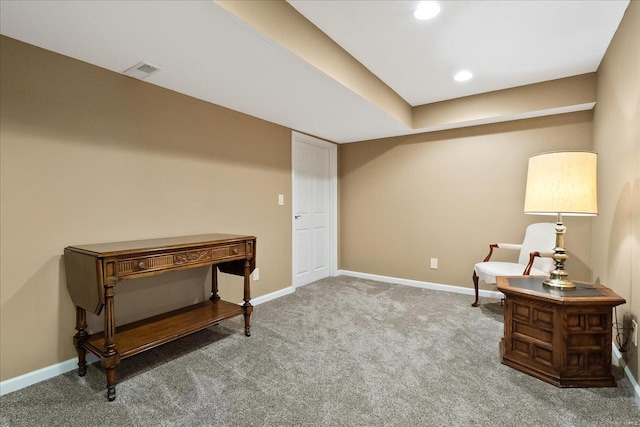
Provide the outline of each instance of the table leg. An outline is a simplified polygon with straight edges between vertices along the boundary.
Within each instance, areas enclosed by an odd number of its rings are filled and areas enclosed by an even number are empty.
[[[244,302],[243,306],[245,325],[245,334],[247,337],[251,336],[250,327],[250,317],[253,310],[253,307],[250,302],[250,279],[251,267],[250,260],[246,259],[244,265]]]
[[[115,389],[116,381],[116,370],[117,366],[111,366],[106,368],[107,384],[107,397],[108,401],[113,401],[116,397],[116,387]]]
[[[110,284],[105,284],[105,306],[104,325],[105,349],[103,363],[106,372],[107,382],[107,397],[109,401],[115,400],[116,394],[115,386],[116,384],[116,373],[117,367],[120,361],[120,357],[115,345],[115,327],[114,304],[114,283]]]
[[[212,282],[211,295],[209,299],[214,302],[216,302],[220,300],[220,298],[218,294],[218,279],[217,274],[218,270],[217,265],[212,265]]]
[[[78,373],[82,378],[86,373],[86,350],[83,345],[87,338],[88,334],[86,331],[87,326],[86,319],[86,310],[76,305],[76,328],[77,332],[74,336],[73,340],[78,356]]]

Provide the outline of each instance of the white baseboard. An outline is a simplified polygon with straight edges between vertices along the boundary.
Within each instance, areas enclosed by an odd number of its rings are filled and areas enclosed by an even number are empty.
[[[26,387],[76,369],[78,361],[76,357],[29,373],[0,382],[0,396],[13,392]],[[267,302],[294,292],[295,288],[291,286],[250,300],[254,306]],[[88,352],[87,357],[87,363],[91,364],[99,361],[99,357]]]
[[[345,270],[338,270],[337,274],[353,277],[366,279],[388,283],[399,284],[415,287],[469,295],[474,295],[475,293],[473,288],[469,288],[421,281],[406,279],[357,272]],[[479,296],[495,298],[503,298],[503,294],[497,291],[479,290]]]
[[[13,392],[31,385],[54,377],[78,368],[78,358],[74,358],[63,362],[40,369],[11,379],[0,382],[0,396]],[[99,358],[92,354],[87,354],[87,363],[89,364],[97,362]]]
[[[616,344],[612,344],[612,348],[613,358],[612,363],[622,368],[626,376],[630,382],[634,390],[634,396],[636,404],[640,406],[640,386],[635,379],[630,369],[623,358],[621,354],[615,345]]]
[[[295,292],[295,288],[292,286],[290,286],[271,293],[255,298],[251,299],[251,304],[255,306],[264,303],[284,296]]]

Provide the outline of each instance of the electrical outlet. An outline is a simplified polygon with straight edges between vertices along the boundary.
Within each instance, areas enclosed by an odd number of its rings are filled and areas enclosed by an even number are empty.
[[[278,205],[284,205],[284,194],[279,194],[278,197]]]
[[[260,277],[259,270],[259,268],[255,268],[253,272],[252,277],[254,281],[258,281]]]
[[[431,258],[430,261],[430,268],[433,269],[438,269],[438,259],[436,258]]]
[[[638,345],[638,325],[636,321],[632,319],[631,322],[632,327],[631,336],[632,343],[637,347]]]

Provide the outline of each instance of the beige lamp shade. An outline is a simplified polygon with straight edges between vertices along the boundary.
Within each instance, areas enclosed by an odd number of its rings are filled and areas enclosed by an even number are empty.
[[[527,214],[560,214],[569,216],[592,215],[597,215],[597,154],[592,152],[578,151],[561,151],[538,154],[529,159],[524,211]]]

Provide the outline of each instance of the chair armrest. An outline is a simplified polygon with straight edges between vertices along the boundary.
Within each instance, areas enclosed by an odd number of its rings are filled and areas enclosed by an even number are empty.
[[[499,248],[503,249],[520,250],[522,249],[522,244],[501,243],[497,243],[498,247]]]
[[[498,243],[493,243],[489,245],[489,252],[488,254],[483,261],[484,262],[488,262],[490,259],[492,255],[494,247],[495,248],[505,249],[520,250],[523,246],[520,244]]]
[[[555,252],[543,252],[535,251],[530,253],[529,257],[529,261],[523,273],[523,275],[529,275],[532,268],[535,257],[552,257],[554,253]]]

